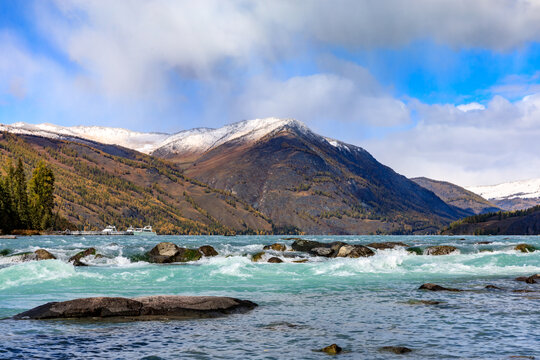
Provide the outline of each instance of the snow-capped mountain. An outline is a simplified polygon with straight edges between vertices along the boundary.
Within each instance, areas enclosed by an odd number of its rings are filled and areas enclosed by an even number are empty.
[[[124,129],[96,126],[82,126],[66,127],[49,124],[31,124],[20,122],[9,125],[0,125],[0,130],[18,134],[26,134],[58,139],[81,138],[107,144],[115,144],[144,153],[149,154],[157,150],[161,153],[201,153],[226,142],[240,138],[244,141],[256,141],[275,130],[284,126],[291,126],[307,132],[310,130],[302,123],[293,119],[266,118],[242,121],[216,129],[210,128],[198,128],[182,131],[174,134],[137,132]],[[340,145],[335,140],[327,139],[336,146]]]
[[[477,186],[467,187],[467,189],[489,200],[493,199],[500,200],[504,199],[523,198],[525,199],[530,198],[540,198],[540,178],[534,179],[511,182],[494,185],[482,186]]]

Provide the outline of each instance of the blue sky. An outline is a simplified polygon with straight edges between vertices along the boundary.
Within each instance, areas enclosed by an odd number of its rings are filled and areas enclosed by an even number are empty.
[[[355,1],[351,0],[299,2],[280,0],[271,2],[236,0],[232,1],[94,1],[90,0],[34,1],[0,0],[0,124],[17,122],[115,126],[141,131],[173,132],[200,126],[216,127],[245,119],[273,116],[297,118],[321,134],[365,147],[381,161],[408,176],[427,176],[467,185],[498,182],[540,176],[540,150],[537,139],[540,130],[540,54],[540,5],[534,1],[476,0]]]

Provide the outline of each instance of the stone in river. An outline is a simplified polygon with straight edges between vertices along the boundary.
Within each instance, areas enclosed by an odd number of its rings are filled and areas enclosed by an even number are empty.
[[[212,246],[208,245],[206,245],[199,247],[199,250],[204,256],[209,257],[217,256],[218,254],[218,253]]]
[[[430,283],[425,283],[419,287],[420,290],[439,291],[447,291],[458,292],[463,290],[451,288],[446,288],[436,284]]]
[[[425,249],[424,252],[425,255],[447,255],[452,253],[458,250],[457,248],[453,246],[443,245],[439,245],[437,246],[432,246]]]

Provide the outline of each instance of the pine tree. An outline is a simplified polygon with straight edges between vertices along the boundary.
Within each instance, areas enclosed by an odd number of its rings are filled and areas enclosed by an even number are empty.
[[[18,222],[17,227],[21,229],[27,229],[31,227],[29,205],[28,198],[26,177],[24,171],[23,161],[19,158],[17,165],[13,173],[12,192],[14,203],[15,210],[18,216]]]
[[[43,230],[50,228],[53,224],[54,191],[54,175],[52,171],[44,162],[40,162],[34,170],[29,186],[31,210],[31,216],[32,224],[34,229]]]

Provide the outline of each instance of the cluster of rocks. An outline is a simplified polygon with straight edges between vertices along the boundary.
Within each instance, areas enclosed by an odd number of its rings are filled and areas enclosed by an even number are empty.
[[[384,346],[379,348],[379,351],[384,352],[389,352],[400,355],[409,353],[413,351],[413,350],[407,347],[401,346]],[[314,350],[314,351],[319,352],[323,352],[329,355],[337,355],[343,352],[343,348],[336,344],[332,344],[323,348]]]
[[[132,298],[114,297],[100,297],[84,298],[61,302],[50,302],[16,315],[12,318],[17,320],[32,319],[40,320],[47,319],[102,318],[121,318],[131,320],[181,319],[215,317],[235,313],[243,313],[253,309],[258,305],[250,301],[227,297],[199,296],[183,296],[161,295]]]
[[[432,283],[426,283],[421,285],[418,289],[420,290],[435,291],[442,291],[457,292],[468,291],[462,289],[450,288],[444,287],[440,285]],[[529,284],[536,284],[540,279],[540,274],[534,274],[529,276],[524,276],[515,278],[516,281],[520,281]],[[491,284],[489,284],[484,287],[485,290],[506,290],[502,288]],[[511,291],[515,292],[529,292],[534,290],[524,289],[520,289]],[[477,291],[475,290],[468,290],[471,291]]]
[[[217,256],[218,252],[210,245],[206,245],[202,246],[197,249],[191,249],[180,247],[171,242],[161,242],[148,252],[148,260],[152,263],[166,263],[183,262],[196,261],[200,259],[204,256],[209,257]]]

